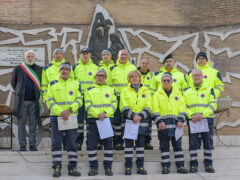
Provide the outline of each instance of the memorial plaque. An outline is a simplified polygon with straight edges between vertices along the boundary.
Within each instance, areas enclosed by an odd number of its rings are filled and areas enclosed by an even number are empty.
[[[25,61],[25,52],[29,50],[33,50],[35,53],[35,60],[36,64],[40,66],[44,66],[45,64],[45,48],[35,48],[15,47],[0,47],[0,65],[3,66],[15,66],[20,64]]]

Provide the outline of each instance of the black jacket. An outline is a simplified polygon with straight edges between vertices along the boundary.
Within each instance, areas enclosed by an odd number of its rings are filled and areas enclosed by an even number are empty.
[[[28,75],[25,72],[21,67],[20,65],[19,65],[15,67],[12,74],[11,85],[15,92],[14,95],[14,109],[13,113],[16,117],[20,117],[21,116],[21,112],[23,112],[23,107],[25,93],[26,81]],[[35,64],[35,72],[41,83],[42,71],[42,67],[39,66]],[[37,104],[39,103],[40,93],[36,85],[34,83],[35,97],[35,101]],[[37,108],[36,112],[37,112],[39,116],[39,108]],[[37,105],[36,107],[38,107]]]

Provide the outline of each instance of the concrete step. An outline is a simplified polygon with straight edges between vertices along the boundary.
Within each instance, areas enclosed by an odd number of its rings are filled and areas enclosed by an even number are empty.
[[[10,177],[14,179],[19,176],[27,178],[33,175],[40,177],[44,176],[44,177],[50,178],[52,174],[51,163],[52,158],[50,150],[45,150],[34,152],[26,151],[28,152],[9,151],[5,150],[0,152],[0,179],[6,179],[3,177]],[[217,173],[213,174],[208,174],[204,172],[203,159],[203,153],[200,149],[198,153],[199,165],[199,173],[205,176],[212,177],[218,175],[218,177],[229,175],[233,176],[233,180],[235,176],[240,178],[240,173],[239,169],[240,165],[240,148],[238,147],[224,148],[226,147],[216,147],[213,153],[214,167]],[[150,176],[156,176],[160,175],[161,171],[161,156],[160,151],[155,149],[156,150],[149,150],[145,151],[145,168]],[[124,151],[114,151],[114,160],[112,169],[114,173],[114,179],[117,177],[124,177]],[[89,168],[88,160],[86,151],[79,151],[78,154],[78,168],[84,177],[90,178],[87,175]],[[103,167],[102,163],[103,159],[103,151],[98,151],[99,167],[99,175],[94,178],[99,179],[105,179]],[[172,165],[171,170],[171,175],[166,175],[174,179],[178,176],[185,177],[189,177],[186,175],[180,175],[176,174],[176,169],[174,161],[174,154],[171,149],[171,161]],[[67,177],[67,152],[63,152],[63,166],[62,171],[63,177]],[[185,167],[189,170],[189,155],[188,150],[184,149],[185,159]],[[132,174],[136,174],[136,167],[134,162]],[[138,175],[130,177],[139,177],[143,178],[142,176]],[[161,175],[165,177],[167,176]],[[196,177],[199,175],[195,175]]]

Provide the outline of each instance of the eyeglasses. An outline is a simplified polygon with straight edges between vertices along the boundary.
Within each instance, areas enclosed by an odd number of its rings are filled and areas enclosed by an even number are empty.
[[[203,75],[201,74],[194,74],[191,76],[195,77],[199,77]]]
[[[172,80],[168,79],[165,79],[161,81],[165,82],[170,82]]]
[[[96,77],[107,77],[104,75],[96,75]]]

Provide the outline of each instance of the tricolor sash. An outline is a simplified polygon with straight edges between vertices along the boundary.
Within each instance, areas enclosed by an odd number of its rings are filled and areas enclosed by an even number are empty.
[[[40,88],[40,81],[38,77],[34,71],[24,62],[20,65],[21,67],[32,80],[37,87],[39,91],[41,91]]]
[[[21,67],[32,80],[37,87],[39,91],[41,92],[40,87],[40,81],[38,77],[34,71],[24,62],[20,65]],[[38,133],[35,146],[37,147],[40,143],[42,138],[42,122],[40,116],[38,119]],[[41,113],[42,112],[44,108],[43,109],[42,98],[42,94],[40,93],[40,98],[38,102],[39,104],[40,115]]]

